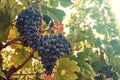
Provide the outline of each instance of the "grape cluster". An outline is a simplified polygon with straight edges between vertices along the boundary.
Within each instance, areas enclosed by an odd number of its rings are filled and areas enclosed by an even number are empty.
[[[19,13],[18,16],[16,25],[19,33],[20,33],[20,36],[25,36],[25,40],[22,41],[22,44],[25,46],[30,46],[32,48],[36,49],[38,51],[38,55],[41,56],[41,59],[43,66],[46,70],[46,74],[51,74],[57,59],[64,55],[65,53],[68,54],[69,54],[69,53],[72,49],[71,50],[71,45],[69,41],[61,34],[55,35],[51,32],[50,31],[50,35],[46,35],[41,37],[39,33],[39,27],[41,24],[41,19],[43,19],[42,15],[41,14],[38,10],[31,8],[27,8],[29,9],[26,9]],[[51,20],[47,21],[47,24],[49,21]],[[47,19],[46,17],[45,20]]]
[[[101,71],[101,73],[102,73],[106,75],[106,78],[111,78],[113,75],[112,66],[108,66],[104,67]]]
[[[103,75],[98,75],[97,77],[96,75],[94,79],[97,80],[103,80]]]
[[[46,74],[51,74],[57,59],[64,55],[65,53],[68,54],[69,54],[69,53],[72,49],[71,50],[71,46],[68,40],[66,40],[66,38],[61,34],[57,35],[51,34],[50,35],[46,35],[42,37],[41,37],[38,48],[38,55],[41,56],[41,60],[43,64],[43,66],[46,70]]]
[[[37,44],[40,38],[39,37],[39,27],[41,24],[42,15],[41,14],[38,10],[31,8],[27,8],[29,9],[26,9],[19,13],[18,16],[16,26],[17,24],[18,31],[20,34],[20,36],[24,36],[27,38],[21,43],[25,46],[29,46],[33,48],[37,48]]]
[[[107,79],[108,78],[111,78],[113,75],[112,66],[107,66],[103,67],[100,71],[99,69],[98,73],[101,73],[105,75]]]

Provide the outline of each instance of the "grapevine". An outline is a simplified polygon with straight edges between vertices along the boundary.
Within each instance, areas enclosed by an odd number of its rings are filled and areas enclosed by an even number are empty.
[[[47,24],[48,23],[52,20],[50,17],[46,16],[44,16],[42,18],[42,14],[38,11],[37,10],[32,8],[30,8],[23,10],[18,16],[16,25],[17,25],[18,32],[20,33],[20,36],[24,36],[27,38],[22,41],[23,46],[28,46],[26,47],[30,46],[32,48],[36,49],[38,51],[38,55],[41,56],[41,60],[43,64],[43,66],[46,70],[46,74],[51,74],[54,67],[57,59],[64,55],[65,53],[68,54],[69,54],[69,53],[72,49],[71,50],[71,45],[70,43],[61,33],[57,35],[53,35],[55,34],[53,32],[52,34],[51,25],[49,25],[49,30],[47,31],[50,31],[50,35],[48,35],[42,36],[42,33],[39,33],[41,23],[41,19],[45,20]],[[48,17],[49,19],[50,20],[46,21],[46,17]]]

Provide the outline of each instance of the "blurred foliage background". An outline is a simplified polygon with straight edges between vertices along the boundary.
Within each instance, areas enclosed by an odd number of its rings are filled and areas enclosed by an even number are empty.
[[[13,74],[11,78],[14,80],[42,80],[40,79],[48,80],[52,80],[53,77],[56,80],[120,80],[120,67],[119,69],[120,63],[119,64],[120,58],[120,41],[119,24],[116,19],[114,14],[111,10],[111,6],[108,4],[108,0],[41,0],[40,4],[41,8],[43,14],[48,16],[59,23],[64,23],[64,28],[65,35],[70,42],[71,42],[73,50],[70,55],[62,57],[61,59],[57,61],[55,68],[52,75],[47,77],[45,77],[44,70],[41,63],[40,58],[37,54],[37,52],[35,53],[33,58],[20,70]],[[28,7],[28,1],[34,9],[35,8],[38,7],[37,6],[34,0],[18,0],[20,1],[12,0],[0,0],[0,42],[4,43],[15,38],[19,36],[19,32],[18,34],[16,27],[15,29],[16,18],[19,12]],[[6,77],[3,71],[4,70],[9,70],[12,65],[17,66],[26,59],[30,52],[30,48],[22,46],[19,41],[15,43],[0,51],[0,53],[3,59],[2,67],[0,69],[0,76],[4,78]],[[68,21],[64,22],[67,16],[70,16]],[[67,8],[68,8],[74,11],[69,14],[69,12]],[[43,27],[47,26],[44,22]]]

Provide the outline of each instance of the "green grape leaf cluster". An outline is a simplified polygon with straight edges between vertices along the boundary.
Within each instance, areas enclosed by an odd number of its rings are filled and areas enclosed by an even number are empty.
[[[59,61],[59,66],[57,70],[57,80],[76,80],[78,77],[75,72],[80,72],[80,68],[76,65],[79,63],[75,62],[77,61],[71,60],[68,58],[61,58]]]

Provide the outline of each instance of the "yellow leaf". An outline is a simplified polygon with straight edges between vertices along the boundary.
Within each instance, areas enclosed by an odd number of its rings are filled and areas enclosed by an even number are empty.
[[[89,43],[85,43],[85,47],[87,48],[91,48],[91,45]]]
[[[70,18],[68,22],[69,24],[73,24],[74,22],[74,20]]]
[[[63,69],[61,72],[61,74],[63,77],[66,73],[66,70]]]
[[[63,78],[63,80],[75,80],[79,77],[74,73],[68,73],[70,74],[66,74]]]
[[[17,29],[12,27],[10,30],[8,37],[8,41],[9,40],[16,38],[18,36],[17,31]]]
[[[84,42],[82,41],[79,43],[81,44],[81,48],[80,51],[83,51],[84,49]]]

